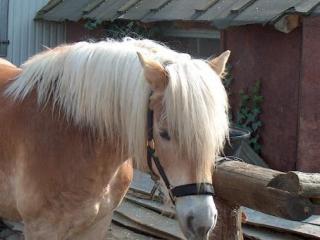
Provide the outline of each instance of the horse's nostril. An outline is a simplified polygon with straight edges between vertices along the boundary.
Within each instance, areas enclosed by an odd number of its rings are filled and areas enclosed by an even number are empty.
[[[194,232],[193,223],[192,224],[194,217],[195,216],[189,215],[187,218],[187,225],[188,229],[189,229],[193,232]]]

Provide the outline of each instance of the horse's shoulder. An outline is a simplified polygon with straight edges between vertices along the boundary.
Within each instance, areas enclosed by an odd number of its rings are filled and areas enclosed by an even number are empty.
[[[1,86],[2,84],[7,82],[13,79],[19,75],[23,69],[19,68],[10,62],[5,59],[1,58],[0,59],[0,82]]]

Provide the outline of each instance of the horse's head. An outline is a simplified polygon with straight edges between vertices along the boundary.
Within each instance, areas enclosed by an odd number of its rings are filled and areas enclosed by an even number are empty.
[[[155,153],[170,183],[171,187],[202,182],[211,184],[215,159],[221,150],[228,135],[228,116],[227,112],[228,106],[226,93],[220,78],[230,53],[228,50],[216,58],[207,62],[200,60],[193,60],[175,61],[164,66],[159,62],[138,53],[140,61],[144,69],[145,78],[149,84],[152,91],[149,101],[149,107],[153,112],[152,124]],[[188,239],[207,239],[210,231],[214,228],[217,218],[217,212],[212,195],[205,193],[200,194],[194,193],[190,195],[174,198],[178,220],[183,231]],[[152,170],[164,180],[159,168],[153,162]],[[184,191],[188,191],[187,187]]]

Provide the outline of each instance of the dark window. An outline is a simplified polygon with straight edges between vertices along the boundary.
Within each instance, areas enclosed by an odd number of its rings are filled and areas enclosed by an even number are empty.
[[[9,43],[8,38],[8,14],[9,0],[0,0],[0,57],[6,57],[7,55],[7,48]]]
[[[220,34],[218,31],[210,30],[164,30],[162,34],[161,40],[165,43],[172,48],[181,52],[189,53],[194,57],[203,58],[207,58],[211,56],[215,55],[220,52]]]

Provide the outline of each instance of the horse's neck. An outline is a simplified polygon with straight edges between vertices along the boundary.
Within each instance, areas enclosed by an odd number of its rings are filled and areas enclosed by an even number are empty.
[[[19,75],[22,71],[22,69],[17,67],[8,61],[4,59],[0,58],[0,83],[1,85],[13,79]]]

